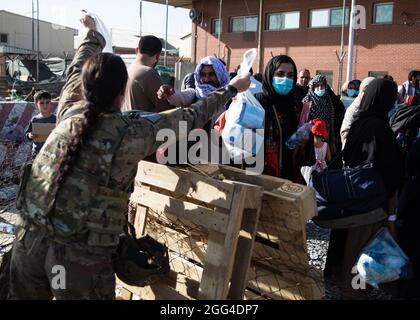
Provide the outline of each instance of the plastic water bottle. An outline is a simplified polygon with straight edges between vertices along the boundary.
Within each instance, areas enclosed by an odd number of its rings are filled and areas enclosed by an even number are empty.
[[[286,141],[286,145],[289,149],[293,150],[303,141],[308,139],[310,130],[311,130],[313,124],[312,121],[309,122],[303,125]]]

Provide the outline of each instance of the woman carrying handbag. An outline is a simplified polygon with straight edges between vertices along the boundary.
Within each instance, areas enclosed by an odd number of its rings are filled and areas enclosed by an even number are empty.
[[[382,177],[388,201],[388,213],[392,224],[396,203],[396,193],[403,176],[403,160],[393,133],[389,125],[387,116],[396,99],[396,86],[392,81],[381,79],[376,79],[368,86],[360,106],[360,111],[350,129],[343,155],[344,165],[352,168],[362,165],[367,162],[371,162]],[[361,250],[368,242],[387,221],[385,220],[366,225],[345,229],[333,229],[331,233],[326,265],[324,273],[325,279],[337,284],[341,291],[344,299],[362,299],[366,297],[368,290],[355,290],[352,286],[352,281],[356,274],[352,272],[359,254]],[[363,138],[359,139],[362,133]]]

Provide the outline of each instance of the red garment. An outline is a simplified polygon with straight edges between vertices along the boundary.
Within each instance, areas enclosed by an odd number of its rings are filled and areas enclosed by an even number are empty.
[[[265,174],[272,175],[270,176],[280,177],[279,151],[272,149],[268,150],[266,150],[265,155]]]
[[[323,138],[327,139],[329,134],[326,125],[325,121],[321,119],[314,119],[316,120],[312,120],[313,124],[311,131],[314,135],[323,137]]]

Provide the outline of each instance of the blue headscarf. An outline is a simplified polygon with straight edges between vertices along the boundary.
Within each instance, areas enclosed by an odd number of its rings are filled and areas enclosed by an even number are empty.
[[[198,99],[206,97],[212,92],[220,88],[224,87],[228,85],[230,80],[229,78],[229,74],[224,65],[219,59],[213,56],[209,56],[202,59],[199,64],[196,68],[194,75],[196,90],[196,95]],[[214,86],[207,84],[200,84],[200,76],[201,70],[203,65],[211,65],[215,71],[220,87],[216,89]]]

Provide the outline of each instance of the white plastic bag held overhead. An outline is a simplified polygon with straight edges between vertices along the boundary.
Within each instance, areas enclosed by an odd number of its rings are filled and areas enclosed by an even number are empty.
[[[231,159],[239,162],[244,160],[249,157],[254,156],[259,152],[264,140],[262,135],[256,132],[256,129],[264,129],[265,111],[264,109],[249,89],[246,91],[238,94],[236,98],[231,104],[227,113],[227,118],[225,127],[222,133],[223,142],[230,155]],[[251,49],[244,54],[244,58],[237,75],[245,74],[249,72],[257,55],[256,49]]]
[[[237,73],[239,75],[248,73],[252,67],[253,63],[255,60],[257,56],[257,51],[255,48],[247,51],[244,55],[243,60]],[[249,88],[249,91],[253,94],[259,93],[263,91],[262,88],[262,84],[258,81],[252,76],[250,77],[251,84]]]
[[[97,14],[91,12],[85,13],[87,12],[82,11],[82,16],[86,15],[91,17],[95,22],[96,26],[96,30],[103,36],[106,42],[106,44],[102,52],[107,53],[113,53],[112,42],[112,40],[109,32],[106,26],[102,20],[101,20]],[[87,29],[86,33],[86,35],[88,31]]]

